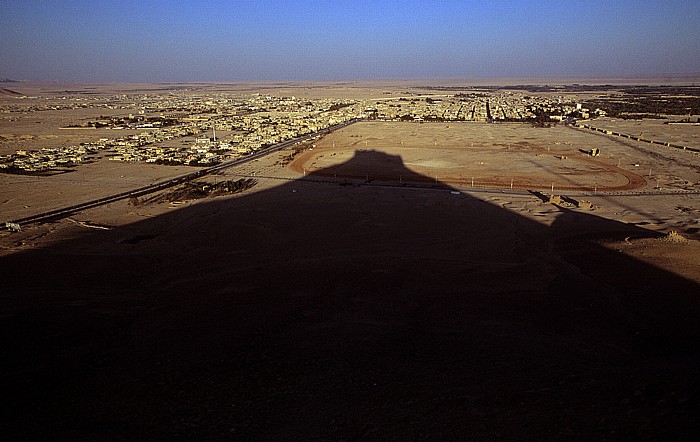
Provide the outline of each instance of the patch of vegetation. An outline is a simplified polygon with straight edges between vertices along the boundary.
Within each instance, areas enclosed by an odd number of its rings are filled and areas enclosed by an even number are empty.
[[[307,145],[298,145],[293,147],[292,152],[288,155],[283,156],[277,164],[284,166],[292,162],[297,155],[307,149]]]
[[[625,119],[660,118],[659,114],[670,115],[687,115],[700,113],[700,88],[690,87],[637,86],[619,88],[619,93],[608,96],[599,97],[584,101],[584,105],[590,109],[600,108],[606,111],[609,116]]]
[[[631,113],[627,114],[621,114],[617,116],[622,119],[631,120],[654,119],[663,119],[665,118],[661,116],[656,114],[640,113]]]
[[[352,105],[352,103],[340,103],[331,105],[328,110],[331,111],[338,110]]]
[[[168,192],[163,193],[141,201],[136,198],[130,199],[129,204],[136,206],[143,204],[156,204],[166,202],[171,202],[229,195],[239,193],[249,189],[253,187],[257,184],[257,180],[250,178],[244,178],[237,180],[229,180],[216,183],[212,183],[200,181],[195,181],[187,182],[180,186]]]
[[[0,168],[0,173],[12,174],[17,175],[40,176],[52,176],[67,173],[73,172],[73,170],[68,170],[67,167],[75,167],[75,165],[65,166],[65,167],[61,169],[48,169],[48,168],[40,170],[29,170],[25,169],[15,166],[11,166],[4,168]]]
[[[183,162],[178,160],[176,160],[157,159],[154,164],[161,165],[174,166],[178,166],[183,165]]]

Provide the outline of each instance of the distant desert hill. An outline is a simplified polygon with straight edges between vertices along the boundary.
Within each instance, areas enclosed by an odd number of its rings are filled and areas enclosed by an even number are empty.
[[[20,93],[6,88],[0,88],[0,95],[5,96],[22,96],[24,95]]]

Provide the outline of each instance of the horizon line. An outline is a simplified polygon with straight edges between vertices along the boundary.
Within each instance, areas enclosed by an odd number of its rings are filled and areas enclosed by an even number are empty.
[[[152,84],[157,85],[176,84],[180,85],[253,84],[267,85],[274,84],[308,84],[312,83],[333,84],[384,83],[430,82],[455,83],[469,82],[479,85],[490,83],[517,85],[581,84],[581,81],[599,85],[604,84],[615,85],[609,81],[621,81],[625,83],[654,80],[654,84],[666,80],[700,82],[700,72],[698,73],[684,73],[645,75],[583,75],[497,76],[454,77],[398,77],[331,79],[254,79],[208,80],[170,81],[152,81],[144,80],[122,81],[117,80],[111,81],[32,79],[23,79],[19,80],[0,77],[0,84],[76,84],[99,85],[138,84]]]

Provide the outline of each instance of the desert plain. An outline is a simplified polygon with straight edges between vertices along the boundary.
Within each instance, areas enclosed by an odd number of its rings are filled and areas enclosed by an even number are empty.
[[[0,265],[2,269],[2,387],[9,406],[0,424],[3,433],[21,439],[189,439],[199,437],[250,440],[461,439],[692,440],[700,430],[696,418],[700,405],[700,157],[697,153],[612,136],[565,124],[537,127],[527,123],[360,121],[326,135],[199,179],[202,185],[228,180],[255,179],[256,186],[237,194],[197,199],[144,196],[89,209],[64,218],[0,233]],[[116,162],[103,158],[51,176],[0,174],[0,219],[7,221],[120,192],[185,173],[195,167]],[[53,133],[67,144],[103,137],[106,130],[65,130],[58,127],[95,116],[58,111],[2,121],[3,149],[16,150],[20,139],[45,143]],[[598,127],[700,148],[699,126],[603,117],[588,121]],[[404,96],[409,85],[268,86],[264,93],[332,95],[368,99]],[[32,92],[47,95],[46,85]]]

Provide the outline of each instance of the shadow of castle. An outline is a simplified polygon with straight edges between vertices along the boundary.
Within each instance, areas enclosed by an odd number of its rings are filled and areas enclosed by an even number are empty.
[[[3,270],[2,389],[8,409],[1,424],[4,434],[25,438],[66,437],[91,439],[126,438],[337,439],[474,439],[647,438],[681,439],[698,432],[696,419],[700,394],[697,284],[600,246],[590,238],[651,235],[647,231],[582,212],[563,209],[550,227],[468,195],[451,193],[440,183],[435,189],[323,184],[293,181],[277,187],[193,205],[144,221],[0,259]],[[319,178],[371,166],[419,183],[431,180],[407,169],[399,157],[366,150],[344,164],[316,172]]]

